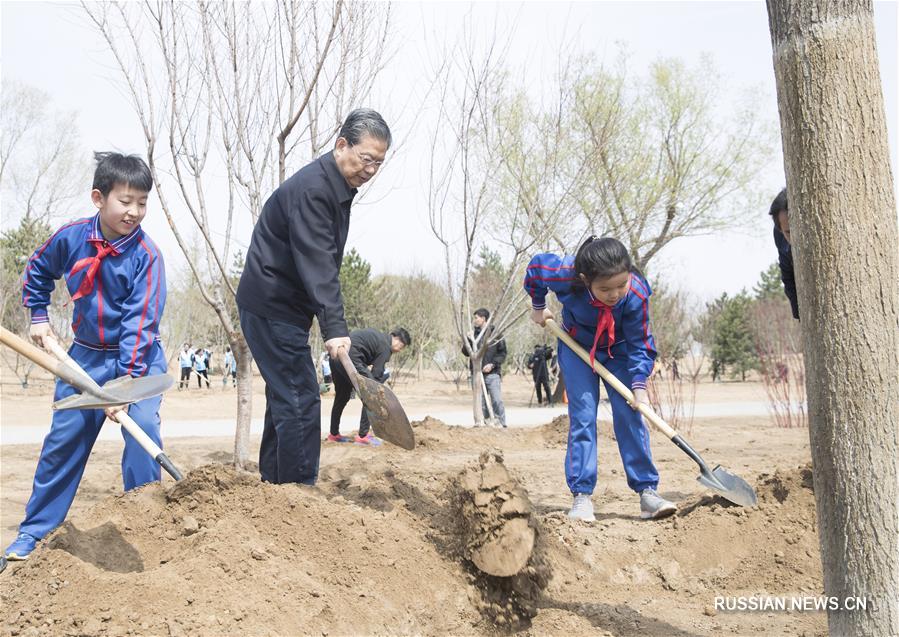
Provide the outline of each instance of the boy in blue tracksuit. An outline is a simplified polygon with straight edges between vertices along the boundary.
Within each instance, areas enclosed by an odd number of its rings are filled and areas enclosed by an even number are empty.
[[[632,390],[637,401],[647,403],[646,382],[652,371],[657,352],[649,325],[648,302],[651,291],[645,279],[633,265],[625,248],[617,239],[591,237],[581,247],[575,257],[537,254],[527,268],[524,286],[532,300],[532,320],[541,325],[554,316],[546,307],[546,292],[553,291],[562,305],[562,327],[600,363]],[[573,504],[568,517],[589,521],[595,521],[592,497],[597,477],[597,443],[596,424],[599,399],[599,376],[560,340],[558,344],[558,360],[564,376],[569,405],[570,429],[565,463],[567,483],[573,495]],[[624,398],[606,384],[613,415],[613,426],[629,487],[640,495],[642,518],[660,518],[674,513],[676,506],[656,493],[659,477],[651,455],[648,430],[641,417]]]
[[[31,310],[31,338],[39,345],[51,335],[47,310],[56,280],[64,276],[72,303],[74,341],[69,354],[99,385],[125,375],[136,377],[166,373],[167,361],[158,334],[166,296],[165,269],[161,253],[140,226],[146,212],[146,202],[154,181],[148,167],[140,157],[98,152],[91,197],[99,213],[63,226],[32,254],[23,273],[23,305]],[[162,397],[156,396],[125,407],[111,407],[106,409],[54,411],[50,433],[45,437],[35,474],[33,488],[17,537],[5,552],[8,559],[26,559],[39,541],[64,521],[72,502],[94,442],[106,417],[116,420],[116,414],[124,409],[161,448],[159,409]],[[151,456],[123,429],[125,444],[122,460],[123,487],[128,490],[160,479],[160,467]],[[55,401],[77,393],[75,388],[58,379],[54,396]]]

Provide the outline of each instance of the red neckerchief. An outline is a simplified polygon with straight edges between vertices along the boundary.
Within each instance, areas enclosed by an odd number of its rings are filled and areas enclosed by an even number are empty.
[[[611,306],[606,305],[594,297],[588,289],[590,300],[590,305],[598,308],[597,324],[592,348],[590,352],[591,369],[595,360],[595,354],[600,337],[604,332],[607,336],[607,351],[609,358],[613,358],[611,352],[611,348],[614,344],[615,340],[615,324]],[[628,285],[630,285],[630,276],[628,280]]]
[[[88,294],[93,290],[94,284],[94,280],[99,270],[102,259],[111,254],[116,257],[119,253],[113,245],[104,239],[89,239],[88,241],[94,245],[97,251],[96,255],[92,257],[87,257],[77,261],[69,274],[70,277],[85,268],[88,268],[86,273],[78,289],[71,299],[73,301],[78,299]]]
[[[607,336],[607,351],[610,358],[612,359],[611,348],[615,341],[615,324],[611,307],[595,299],[591,299],[590,304],[598,309],[598,313],[597,324],[592,348],[590,352],[591,369],[595,360],[595,354],[600,337],[604,332]]]

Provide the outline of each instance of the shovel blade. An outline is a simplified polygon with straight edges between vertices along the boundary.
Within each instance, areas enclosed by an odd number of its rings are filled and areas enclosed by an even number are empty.
[[[365,377],[359,375],[358,380],[360,397],[364,406],[368,410],[372,428],[377,436],[388,442],[407,450],[413,450],[415,446],[414,434],[406,414],[394,393],[387,386]]]
[[[87,393],[76,394],[55,402],[52,407],[56,410],[81,409],[100,409],[112,406],[134,403],[163,393],[173,386],[174,380],[169,374],[135,377],[125,376],[109,381],[101,387],[104,396],[97,396]]]
[[[702,484],[711,489],[716,491],[729,501],[739,506],[755,506],[757,502],[757,495],[750,485],[743,479],[729,472],[719,465],[710,472],[703,470],[697,480]]]

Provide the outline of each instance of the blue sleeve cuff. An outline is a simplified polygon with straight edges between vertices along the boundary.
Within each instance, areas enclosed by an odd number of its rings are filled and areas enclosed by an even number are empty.
[[[538,297],[534,296],[532,299],[532,309],[537,310],[541,310],[546,308],[546,302],[545,297]]]
[[[632,390],[641,389],[646,389],[646,385],[647,377],[644,375],[635,375],[632,380],[631,387]]]
[[[48,311],[46,306],[42,307],[33,307],[31,310],[31,324],[49,323]]]

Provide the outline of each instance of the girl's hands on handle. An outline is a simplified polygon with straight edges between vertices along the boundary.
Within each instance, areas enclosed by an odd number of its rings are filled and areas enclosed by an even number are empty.
[[[547,319],[554,319],[554,314],[547,308],[542,309],[533,309],[530,316],[532,321],[541,326],[541,327],[545,327]]]
[[[35,323],[30,325],[29,335],[33,342],[46,350],[46,346],[44,342],[44,337],[56,338],[48,321],[43,323]]]
[[[643,404],[651,408],[650,404],[647,389],[638,388],[632,390],[634,397],[634,403],[631,403],[631,408],[638,412],[638,405],[642,403]]]

